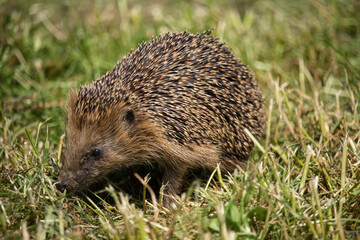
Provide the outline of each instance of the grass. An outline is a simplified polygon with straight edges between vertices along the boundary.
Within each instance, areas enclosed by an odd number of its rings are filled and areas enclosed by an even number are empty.
[[[164,1],[65,1],[61,2],[16,0],[0,2],[0,239],[104,239],[347,239],[360,239],[360,106],[360,21],[358,15],[360,4],[355,0],[330,0],[288,1],[284,0],[230,1],[199,0],[195,1],[175,1],[171,4]],[[230,176],[220,176],[205,183],[194,182],[188,193],[183,194],[179,209],[169,212],[147,200],[143,205],[135,205],[126,195],[111,188],[105,190],[115,198],[114,205],[103,202],[100,206],[76,197],[67,197],[57,191],[53,185],[57,178],[65,124],[64,112],[68,91],[96,79],[113,67],[115,63],[141,42],[166,31],[182,31],[201,32],[214,27],[214,34],[233,49],[234,54],[252,69],[263,92],[269,118],[265,136],[257,143],[248,165]]]

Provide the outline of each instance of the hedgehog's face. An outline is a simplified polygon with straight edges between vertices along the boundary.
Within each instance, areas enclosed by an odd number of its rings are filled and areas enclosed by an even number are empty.
[[[80,118],[74,114],[68,112],[68,121],[66,131],[66,146],[64,153],[63,165],[60,172],[59,181],[55,186],[61,191],[78,191],[89,187],[93,184],[104,178],[108,173],[126,166],[130,165],[136,156],[133,149],[136,149],[136,140],[137,138],[135,134],[136,124],[135,114],[133,110],[129,108],[121,108],[107,114],[96,120],[95,116],[89,114]]]

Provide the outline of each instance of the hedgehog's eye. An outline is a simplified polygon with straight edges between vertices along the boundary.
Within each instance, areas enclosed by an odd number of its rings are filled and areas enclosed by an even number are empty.
[[[98,157],[101,153],[99,149],[94,149],[91,154],[92,157]]]

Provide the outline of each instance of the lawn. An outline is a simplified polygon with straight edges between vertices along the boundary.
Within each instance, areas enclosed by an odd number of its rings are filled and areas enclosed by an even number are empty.
[[[54,1],[0,0],[0,239],[233,239],[360,239],[360,2],[356,0],[314,0],[294,1],[280,0],[232,1],[221,0],[171,1],[110,1],[106,0],[78,1]],[[140,43],[170,31],[202,32],[214,28],[212,35],[227,44],[238,58],[252,70],[265,98],[268,120],[264,135],[257,143],[246,167],[230,175],[222,175],[216,171],[208,180],[194,183],[180,198],[178,208],[170,211],[148,199],[140,202],[110,186],[104,191],[113,197],[113,203],[99,200],[97,204],[85,197],[64,195],[55,189],[54,184],[58,178],[62,149],[67,145],[64,141],[66,100],[69,91],[97,79],[111,69],[120,60]]]

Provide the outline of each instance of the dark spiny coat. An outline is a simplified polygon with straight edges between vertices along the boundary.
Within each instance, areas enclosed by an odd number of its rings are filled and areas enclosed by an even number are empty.
[[[67,138],[64,163],[61,171],[58,189],[74,191],[88,187],[113,170],[141,163],[145,164],[158,163],[164,170],[163,182],[168,184],[165,192],[166,196],[177,195],[184,173],[191,168],[202,167],[214,169],[220,161],[223,170],[233,171],[235,167],[248,159],[253,143],[243,129],[247,128],[257,139],[261,136],[266,118],[261,93],[249,70],[234,57],[228,48],[207,34],[192,34],[184,33],[169,33],[141,45],[127,56],[102,78],[70,94],[67,115],[68,120],[66,134]],[[165,204],[169,204],[172,198],[166,197]]]

